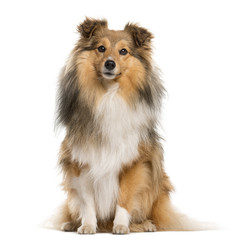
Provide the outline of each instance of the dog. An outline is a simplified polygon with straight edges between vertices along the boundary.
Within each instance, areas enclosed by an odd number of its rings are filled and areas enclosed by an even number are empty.
[[[170,192],[174,189],[163,167],[163,151],[157,127],[164,89],[157,69],[152,60],[152,44],[153,34],[137,24],[128,23],[122,31],[109,30],[106,20],[87,18],[77,27],[80,37],[69,57],[61,73],[59,83],[57,117],[57,124],[65,127],[66,131],[65,138],[62,143],[59,156],[59,165],[63,175],[63,187],[67,195],[67,199],[62,207],[58,222],[62,231],[76,231],[80,234],[93,234],[97,232],[111,232],[115,234],[127,234],[131,232],[148,232],[170,230],[188,230],[184,217],[172,207],[170,200]]]

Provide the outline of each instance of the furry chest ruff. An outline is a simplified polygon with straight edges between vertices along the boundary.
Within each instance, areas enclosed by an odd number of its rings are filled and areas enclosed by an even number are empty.
[[[89,167],[81,177],[73,179],[75,188],[76,190],[81,180],[89,183],[91,191],[94,196],[98,219],[109,219],[114,213],[118,196],[119,186],[119,174],[123,166],[131,165],[135,161],[139,154],[138,149],[138,145],[141,140],[146,138],[146,132],[143,130],[147,124],[148,114],[144,106],[140,106],[133,111],[118,94],[119,86],[117,84],[109,89],[98,105],[96,112],[96,125],[100,126],[100,131],[102,135],[101,143],[97,144],[75,145],[73,146],[72,155],[73,160],[77,161],[79,165],[88,165]]]

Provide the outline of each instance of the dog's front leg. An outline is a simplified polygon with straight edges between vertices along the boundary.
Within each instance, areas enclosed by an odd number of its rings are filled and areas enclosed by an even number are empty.
[[[131,223],[132,224],[140,223],[140,226],[136,226],[137,229],[134,231],[154,231],[157,229],[155,227],[147,218],[151,211],[152,205],[153,193],[151,183],[151,176],[150,172],[149,164],[145,164],[142,160],[136,163],[131,167],[123,172],[120,177],[120,185],[118,201],[117,203],[113,228],[113,233],[118,234],[126,234],[133,230]]]
[[[77,186],[77,196],[79,201],[80,209],[80,214],[79,218],[81,222],[82,225],[77,229],[77,233],[82,234],[92,234],[96,233],[97,223],[96,214],[96,210],[95,206],[93,189],[90,176],[86,172],[82,172],[80,176],[75,179],[74,178],[75,184],[73,185]]]
[[[129,227],[131,218],[132,217],[131,215],[132,211],[135,206],[135,196],[139,187],[140,183],[139,182],[139,178],[137,178],[141,173],[143,169],[142,168],[142,164],[137,163],[132,167],[123,172],[120,178],[119,195],[117,204],[116,209],[115,216],[113,224],[113,233],[116,234],[128,234],[130,231]]]
[[[129,227],[130,219],[130,215],[126,209],[118,205],[116,207],[115,219],[114,220],[113,233],[116,234],[128,234],[130,232]]]

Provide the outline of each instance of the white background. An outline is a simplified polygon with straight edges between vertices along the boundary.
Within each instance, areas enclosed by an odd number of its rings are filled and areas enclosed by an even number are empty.
[[[162,77],[168,93],[163,105],[162,134],[164,138],[165,162],[166,169],[177,191],[172,196],[174,204],[184,213],[202,221],[214,222],[220,225],[224,230],[199,232],[170,232],[146,234],[131,234],[124,239],[143,239],[147,237],[151,239],[234,239],[236,226],[237,202],[236,186],[237,158],[237,69],[237,8],[234,1],[187,0],[173,1],[168,0],[160,1],[125,1],[121,0],[75,1],[9,1],[0,2],[0,122],[0,219],[0,239],[12,239],[18,236],[21,239],[70,239],[87,238],[92,239],[119,237],[108,234],[89,236],[79,236],[74,233],[66,233],[42,229],[38,227],[65,198],[59,186],[61,178],[56,167],[58,148],[63,135],[54,133],[54,113],[58,74],[75,42],[79,38],[75,28],[86,16],[108,18],[110,29],[122,29],[128,21],[137,22],[154,33],[154,59],[163,72]]]

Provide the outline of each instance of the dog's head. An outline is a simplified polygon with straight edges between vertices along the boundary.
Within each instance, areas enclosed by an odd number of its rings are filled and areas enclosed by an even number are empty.
[[[148,68],[150,64],[150,55],[152,34],[147,30],[135,24],[127,24],[123,30],[119,31],[109,30],[106,20],[97,20],[88,18],[78,26],[78,30],[81,36],[80,41],[81,51],[89,51],[87,57],[97,74],[102,80],[115,80],[125,76],[129,77],[132,73],[136,75],[136,72],[144,72],[146,68]]]
[[[148,30],[137,25],[128,23],[123,30],[116,31],[108,29],[108,25],[106,20],[98,20],[87,18],[78,27],[78,32],[80,33],[80,37],[68,60],[66,65],[62,72],[60,79],[58,117],[59,121],[67,125],[71,121],[75,121],[75,115],[82,120],[87,116],[92,115],[91,111],[95,108],[109,88],[114,84],[116,92],[131,106],[135,106],[136,103],[143,102],[151,107],[155,106],[155,102],[158,102],[163,89],[160,83],[159,76],[155,74],[151,59],[151,40],[153,36]],[[86,116],[85,111],[88,113]]]

